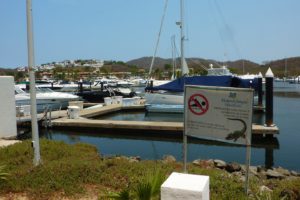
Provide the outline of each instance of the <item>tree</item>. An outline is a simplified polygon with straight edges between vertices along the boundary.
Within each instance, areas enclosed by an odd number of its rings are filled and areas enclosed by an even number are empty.
[[[238,73],[238,70],[234,68],[228,68],[231,73],[236,74]]]
[[[16,76],[14,76],[16,81],[20,81],[21,80],[25,77],[24,72],[22,72],[18,71],[15,75]]]
[[[36,75],[36,79],[41,79],[42,77],[42,72],[38,71],[34,74]]]
[[[134,66],[129,66],[129,71],[130,71],[132,75],[138,75],[138,70],[137,66],[133,65]]]
[[[154,71],[154,75],[157,79],[161,79],[161,70],[158,68],[157,67]]]
[[[172,65],[170,64],[165,64],[164,67],[165,72],[168,74],[168,78],[170,78],[172,73]]]
[[[105,66],[101,68],[100,71],[106,75],[109,75],[111,71],[111,67]]]
[[[166,64],[165,63],[164,68],[166,71],[170,71],[172,69],[172,65],[168,64]]]

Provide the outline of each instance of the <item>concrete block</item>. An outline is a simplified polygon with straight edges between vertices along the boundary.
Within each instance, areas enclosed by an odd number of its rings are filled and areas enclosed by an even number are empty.
[[[67,114],[68,114],[69,119],[78,119],[79,117],[80,108],[77,106],[68,106]]]
[[[181,199],[190,200],[209,200],[209,177],[200,175],[185,174],[173,172],[163,184],[162,183],[161,190],[161,199],[164,200],[183,200]]]
[[[0,106],[0,138],[8,138],[17,137],[16,113],[15,97],[14,90],[14,78],[11,76],[0,76],[0,97],[1,101]]]

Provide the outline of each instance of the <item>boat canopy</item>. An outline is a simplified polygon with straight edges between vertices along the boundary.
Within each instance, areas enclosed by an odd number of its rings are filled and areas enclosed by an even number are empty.
[[[153,87],[149,86],[144,90],[163,90],[175,92],[183,92],[184,90],[184,85],[195,85],[210,86],[229,87],[250,88],[255,88],[253,89],[257,90],[258,81],[257,78],[251,79],[243,79],[238,77],[232,76],[192,76],[190,77],[186,76],[174,80],[165,84]]]

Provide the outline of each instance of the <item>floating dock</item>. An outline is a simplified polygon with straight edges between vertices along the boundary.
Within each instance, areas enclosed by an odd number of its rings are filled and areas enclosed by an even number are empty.
[[[51,116],[51,120],[61,118],[67,117],[67,110],[60,110],[58,111],[51,111],[51,115],[50,117],[50,112],[47,113],[47,116],[49,120]],[[31,115],[26,115],[28,116],[18,116],[17,119],[17,124],[20,125],[26,123],[31,122]],[[41,113],[37,114],[37,120],[40,121],[46,118],[46,113]]]
[[[146,121],[127,121],[107,120],[103,120],[87,119],[89,118],[123,110],[134,109],[145,109],[145,105],[138,105],[123,107],[119,104],[115,104],[113,105],[109,105],[93,109],[85,109],[80,111],[79,119],[69,119],[65,117],[54,120],[52,120],[52,127],[57,128],[64,128],[89,129],[87,128],[94,129],[118,129],[137,130],[158,131],[183,132],[183,122],[168,122]],[[252,134],[261,135],[271,135],[278,134],[279,130],[277,126],[268,127],[262,125],[252,124]]]
[[[107,128],[120,129],[141,130],[145,130],[150,131],[148,130],[159,131],[174,131],[176,132],[183,131],[183,122],[165,122],[143,121],[128,121],[106,120],[95,120],[80,118],[82,119],[74,119],[60,118],[62,119],[52,120],[52,127],[62,127],[91,128],[95,129],[96,128],[103,129]],[[265,127],[267,126],[252,124],[252,134],[269,135],[278,134],[279,130],[277,126],[271,127]]]

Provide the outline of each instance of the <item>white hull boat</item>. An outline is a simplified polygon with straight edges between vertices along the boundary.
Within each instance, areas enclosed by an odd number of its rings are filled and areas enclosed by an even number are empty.
[[[183,97],[183,93],[182,92],[176,93],[166,93],[168,92],[162,93],[158,93],[160,92],[154,93],[150,93],[146,92],[144,95],[145,100],[146,98],[146,103],[148,104],[152,104],[159,105],[157,104],[170,105],[183,105],[184,101]]]
[[[48,89],[37,89],[36,96],[37,107],[37,111],[38,113],[42,112],[47,108],[51,109],[52,110],[57,110],[64,109],[68,106],[70,101],[78,101],[79,97],[76,95],[66,93],[58,92],[53,92],[52,90]],[[30,94],[25,92],[17,86],[15,86],[15,94],[16,106],[19,106],[30,105]]]
[[[183,104],[177,105],[160,104],[149,104],[151,105],[146,105],[146,108],[147,112],[154,113],[183,113],[184,111],[184,106]]]

